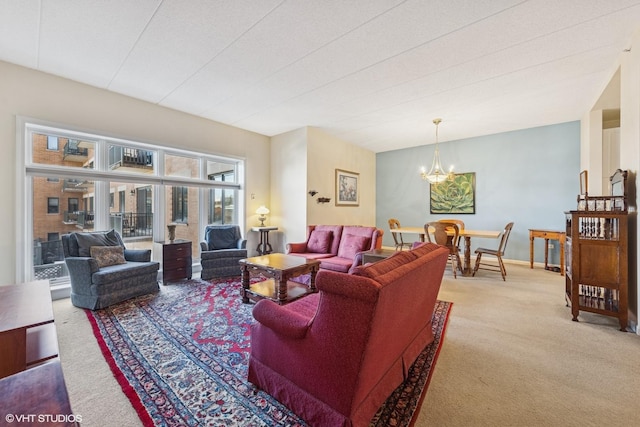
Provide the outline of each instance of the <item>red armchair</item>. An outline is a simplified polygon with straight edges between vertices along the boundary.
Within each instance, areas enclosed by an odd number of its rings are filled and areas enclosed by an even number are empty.
[[[251,328],[251,352],[248,374],[249,381],[273,396],[313,426],[365,426],[391,393],[404,380],[409,368],[426,345],[433,341],[431,319],[448,256],[448,250],[434,244],[426,244],[410,251],[400,252],[385,260],[356,268],[353,275],[324,270],[318,273],[316,283],[319,292],[282,306],[268,300],[259,301],[252,310],[256,321]]]

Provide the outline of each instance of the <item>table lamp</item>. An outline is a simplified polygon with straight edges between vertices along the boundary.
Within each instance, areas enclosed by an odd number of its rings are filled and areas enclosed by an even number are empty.
[[[260,226],[263,227],[265,226],[264,222],[266,218],[266,214],[267,214],[271,211],[263,205],[256,210],[256,212],[259,216],[258,220],[259,219],[261,223]]]

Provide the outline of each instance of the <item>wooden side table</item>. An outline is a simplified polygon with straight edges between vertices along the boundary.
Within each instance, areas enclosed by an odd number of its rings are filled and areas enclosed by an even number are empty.
[[[269,254],[273,252],[272,248],[269,242],[269,232],[272,231],[278,230],[278,227],[272,226],[261,226],[259,227],[254,227],[250,230],[260,233],[258,245],[256,249],[259,255],[265,255]]]
[[[163,258],[162,267],[163,285],[170,281],[184,279],[191,279],[192,275],[192,241],[181,239],[177,239],[172,241],[159,242],[163,248]]]
[[[374,249],[362,253],[362,264],[373,263],[387,258],[391,256],[397,252],[396,250],[384,249]]]
[[[566,240],[566,233],[564,232],[552,230],[529,229],[530,245],[530,268],[533,269],[534,257],[534,238],[543,238],[545,242],[545,252],[544,265],[546,270],[548,270],[548,240],[556,240],[559,242],[560,250],[560,272],[562,276],[564,276],[565,256],[564,248]]]
[[[67,426],[79,426],[82,419],[81,414],[75,415],[72,411],[62,370],[59,360],[54,360],[5,378],[0,379],[0,394],[2,398],[0,405],[2,412],[2,425],[11,425],[56,426],[60,427]]]

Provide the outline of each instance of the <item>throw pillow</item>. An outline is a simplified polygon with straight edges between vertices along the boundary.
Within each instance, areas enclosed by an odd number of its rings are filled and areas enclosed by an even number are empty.
[[[347,234],[343,235],[338,252],[337,256],[340,257],[350,259],[355,259],[356,254],[369,248],[370,244],[370,237],[366,236],[362,236]]]
[[[325,254],[330,252],[330,246],[332,238],[333,233],[330,231],[313,230],[311,233],[307,243],[307,251],[313,253],[323,253]]]
[[[123,264],[127,263],[124,257],[124,248],[121,246],[94,246],[90,248],[90,254],[92,258],[95,258],[97,263],[100,268],[113,265]]]
[[[106,232],[75,233],[79,248],[79,256],[83,257],[87,257],[91,256],[90,251],[91,247],[96,246],[120,246],[120,242],[116,235],[115,230],[111,230]]]
[[[237,249],[238,239],[236,232],[236,226],[230,226],[228,227],[212,227],[208,229],[205,237],[208,243],[209,250],[232,249]]]

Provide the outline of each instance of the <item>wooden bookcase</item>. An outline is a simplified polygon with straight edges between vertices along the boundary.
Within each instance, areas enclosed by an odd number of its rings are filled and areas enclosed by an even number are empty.
[[[627,209],[626,190],[617,191],[620,180],[626,186],[626,172],[619,170],[612,178],[613,195],[592,197],[585,195],[578,197],[579,210],[566,212],[566,242],[565,246],[566,270],[566,301],[572,312],[573,320],[577,322],[580,310],[618,318],[621,331],[626,331],[628,324],[629,246],[629,213]]]

